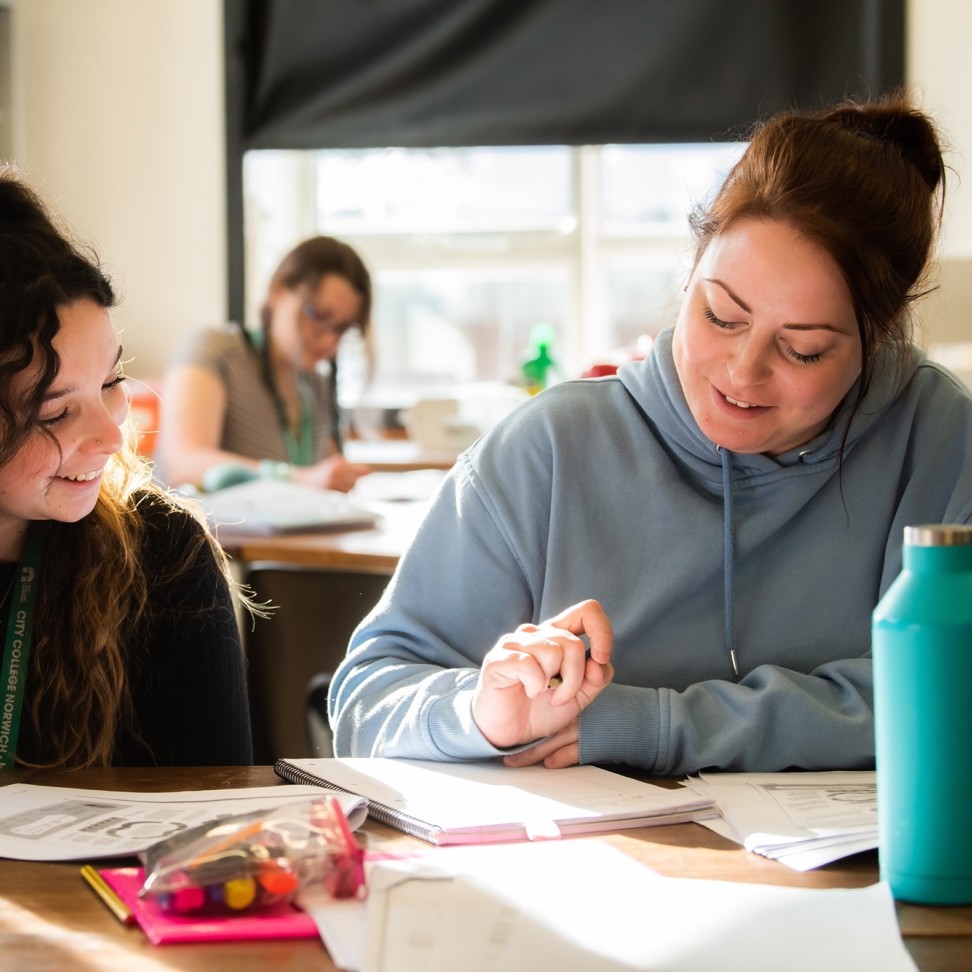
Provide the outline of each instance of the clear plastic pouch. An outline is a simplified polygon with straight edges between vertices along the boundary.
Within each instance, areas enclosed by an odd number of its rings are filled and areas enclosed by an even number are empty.
[[[339,803],[328,796],[230,817],[193,828],[153,845],[140,855],[146,877],[139,896],[151,897],[164,912],[183,915],[246,914],[292,902],[300,889],[313,884],[321,885],[335,898],[363,897],[365,893],[363,855]]]

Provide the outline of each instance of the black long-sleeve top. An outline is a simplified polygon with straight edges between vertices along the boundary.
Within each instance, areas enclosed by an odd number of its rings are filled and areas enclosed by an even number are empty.
[[[188,512],[174,509],[154,496],[146,496],[139,506],[145,524],[142,554],[149,579],[149,597],[143,617],[134,625],[124,646],[130,688],[139,736],[129,729],[120,731],[112,764],[118,766],[251,765],[253,755],[244,658],[231,590],[208,544],[197,544],[202,527]],[[52,758],[44,741],[35,731],[27,714],[31,688],[28,676],[17,754],[31,762],[43,762]],[[176,574],[171,568],[191,545],[199,548],[188,569]],[[17,567],[12,564],[0,564],[0,591],[6,590]],[[0,635],[6,631],[9,598],[0,614]]]

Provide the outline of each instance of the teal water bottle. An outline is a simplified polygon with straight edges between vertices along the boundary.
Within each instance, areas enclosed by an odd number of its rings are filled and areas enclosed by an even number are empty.
[[[903,569],[874,610],[872,621],[875,729],[880,873],[898,899],[927,904],[972,904],[972,829],[969,825],[969,809],[972,805],[972,527],[951,525],[906,526],[904,533]]]

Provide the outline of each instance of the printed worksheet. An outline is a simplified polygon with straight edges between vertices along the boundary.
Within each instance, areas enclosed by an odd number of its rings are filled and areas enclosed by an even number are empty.
[[[808,870],[860,851],[877,847],[877,813],[876,776],[873,771],[836,771],[763,774],[703,774],[684,783],[688,788],[715,801],[722,820],[717,824],[704,823],[755,853],[780,861],[797,870]]]
[[[0,857],[37,861],[64,861],[133,856],[158,841],[208,821],[326,796],[338,799],[351,827],[356,830],[365,820],[368,802],[359,797],[332,793],[315,786],[281,786],[153,793],[81,789],[23,784],[0,786]]]

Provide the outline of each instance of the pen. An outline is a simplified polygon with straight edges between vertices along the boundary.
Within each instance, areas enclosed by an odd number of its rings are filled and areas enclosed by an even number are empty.
[[[122,924],[129,926],[135,924],[135,916],[114,891],[101,876],[93,866],[86,865],[81,868],[81,875],[102,901]]]
[[[547,684],[547,688],[551,690],[555,689],[561,685],[563,681],[562,675],[558,673],[549,677]],[[590,647],[588,647],[585,652],[585,660],[590,657]]]

